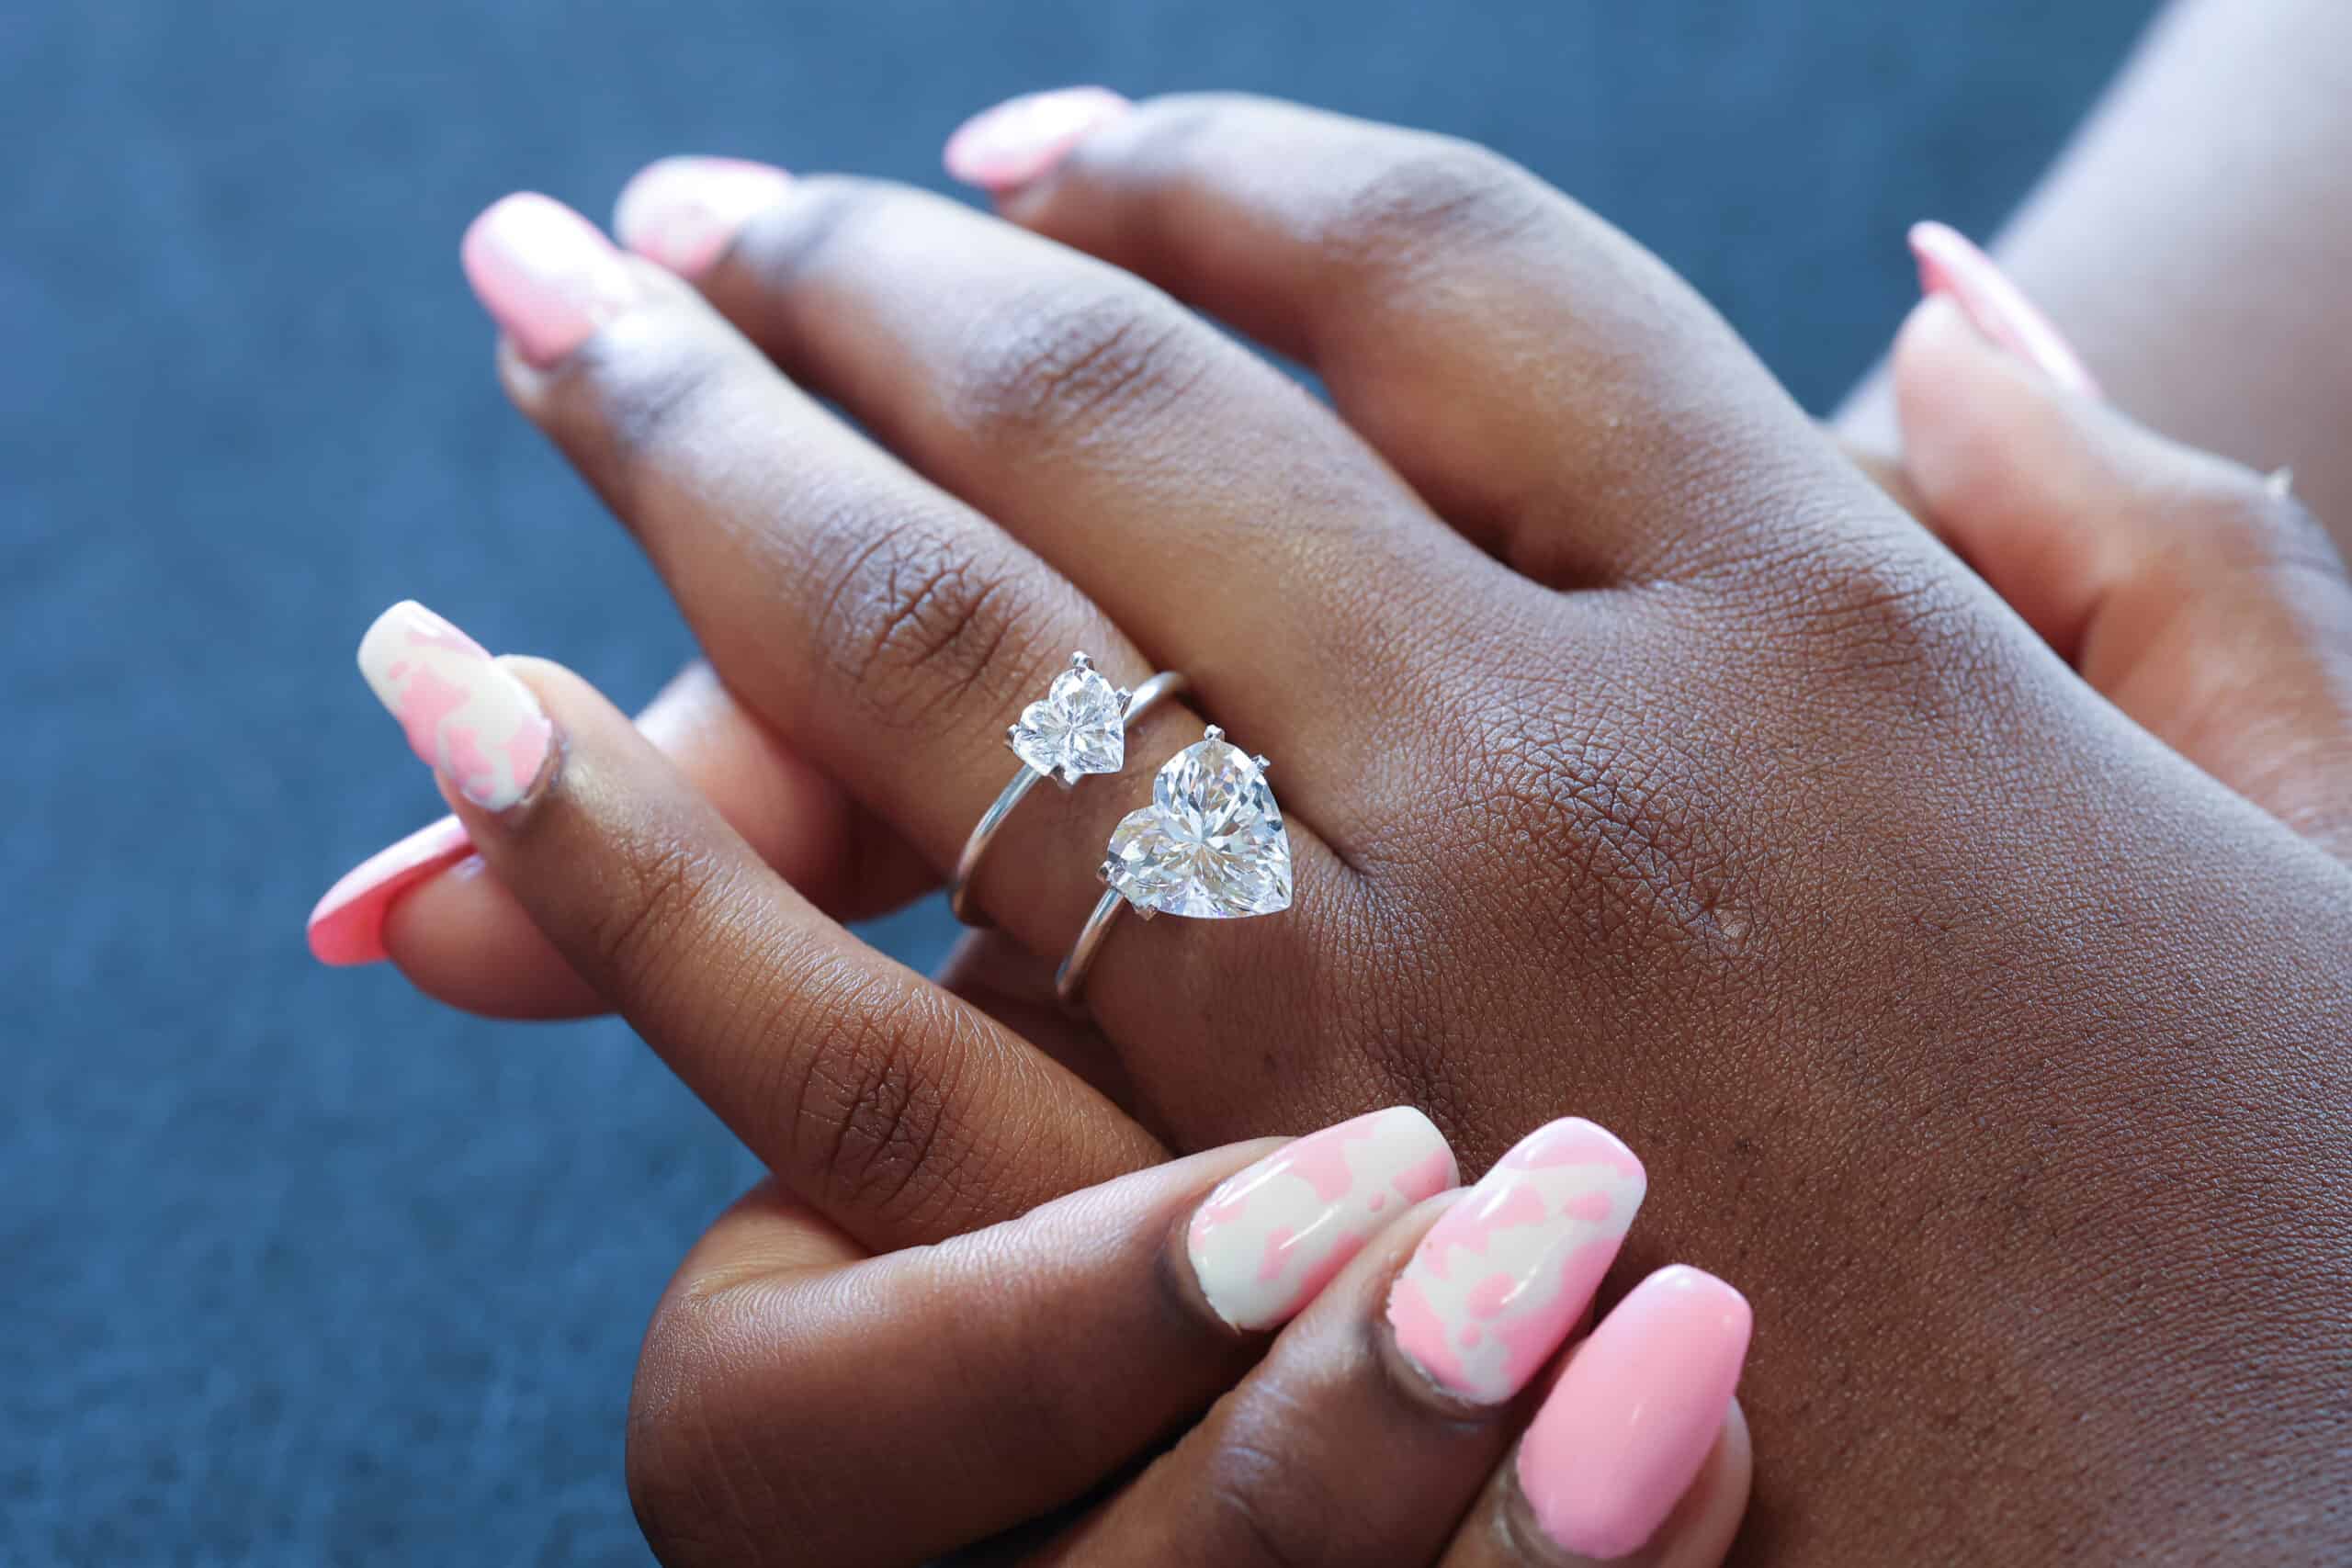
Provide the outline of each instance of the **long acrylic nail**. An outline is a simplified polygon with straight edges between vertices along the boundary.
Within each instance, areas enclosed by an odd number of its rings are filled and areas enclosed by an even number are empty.
[[[615,209],[614,231],[623,245],[687,279],[698,278],[719,260],[752,217],[779,202],[790,186],[790,176],[779,167],[750,161],[709,156],[678,156],[662,159],[640,171],[623,189]]]
[[[1616,1137],[1589,1121],[1571,1117],[1547,1124],[1521,1142],[1431,1228],[1392,1288],[1386,1314],[1399,1350],[1438,1386],[1481,1404],[1499,1403],[1517,1393],[1563,1343],[1613,1259],[1645,1192],[1645,1176],[1638,1158]]]
[[[1276,1325],[1305,1307],[1380,1228],[1405,1208],[1453,1186],[1458,1177],[1453,1153],[1437,1128],[1417,1109],[1399,1107],[1368,1114],[1294,1142],[1221,1184],[1198,1209],[1187,1232],[1188,1256],[1207,1303],[1230,1325],[1249,1331]]]
[[[306,922],[310,950],[322,963],[338,966],[367,964],[389,958],[382,931],[392,904],[410,887],[468,858],[474,851],[466,829],[455,817],[445,817],[369,857],[337,881],[320,899]]]
[[[2099,388],[2085,365],[2048,317],[2033,304],[1984,252],[1952,228],[1932,221],[1914,224],[1907,238],[1918,265],[1922,292],[1950,294],[1981,333],[2038,367],[2060,386],[2090,396],[2099,396]]]
[[[1035,179],[1054,167],[1089,133],[1130,110],[1129,100],[1102,86],[1077,86],[1031,94],[1008,100],[973,117],[952,134],[944,149],[944,163],[951,176],[993,192],[1002,192]]]
[[[1675,1265],[1652,1275],[1625,1297],[1576,1351],[1528,1429],[1516,1461],[1519,1483],[1536,1524],[1561,1548],[1588,1558],[1608,1561],[1630,1555],[1648,1541],[1695,1480],[1722,1427],[1736,1387],[1751,1332],[1752,1312],[1739,1291],[1699,1269]]]
[[[565,357],[637,299],[638,289],[622,255],[585,218],[548,197],[533,192],[506,196],[481,213],[468,229],[459,252],[464,271],[480,302],[528,363],[544,368]]]
[[[490,811],[503,810],[519,801],[536,781],[549,753],[553,731],[534,694],[463,632],[420,604],[404,601],[385,611],[370,627],[358,647],[358,668],[378,697],[402,726],[413,750],[467,799]]]

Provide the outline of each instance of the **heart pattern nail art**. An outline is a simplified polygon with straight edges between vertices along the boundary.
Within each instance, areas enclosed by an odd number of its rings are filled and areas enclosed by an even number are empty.
[[[1265,776],[1266,762],[1227,742],[1222,730],[1212,727],[1203,740],[1173,756],[1155,776],[1152,803],[1129,814],[1113,832],[1102,878],[1146,918],[1161,911],[1191,918],[1227,919],[1272,914],[1289,907],[1293,887],[1292,861],[1283,819]]]
[[[1069,669],[1057,675],[1044,699],[1029,704],[1008,733],[1010,747],[1023,763],[1041,775],[1057,778],[1067,788],[1087,774],[1117,773],[1124,767],[1125,710],[1132,694],[1115,687],[1093,668],[1086,653],[1073,653]]]

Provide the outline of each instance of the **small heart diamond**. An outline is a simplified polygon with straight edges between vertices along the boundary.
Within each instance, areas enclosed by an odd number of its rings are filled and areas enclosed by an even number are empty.
[[[1129,694],[1116,689],[1080,654],[1073,655],[1071,667],[1056,677],[1045,699],[1029,704],[1009,733],[1010,746],[1019,759],[1036,773],[1073,785],[1083,774],[1119,773],[1125,762],[1125,709]]]
[[[1260,761],[1228,743],[1213,728],[1206,739],[1172,757],[1155,776],[1152,803],[1124,818],[1112,837],[1103,874],[1113,888],[1137,908],[1194,918],[1223,919],[1271,914],[1287,908],[1292,897],[1292,863],[1284,826]]]

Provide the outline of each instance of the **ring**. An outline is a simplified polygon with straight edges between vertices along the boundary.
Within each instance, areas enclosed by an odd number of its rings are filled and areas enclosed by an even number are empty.
[[[1029,705],[1007,732],[1009,747],[1024,764],[978,822],[960,854],[947,891],[952,913],[966,925],[978,924],[967,908],[969,887],[991,840],[1027,793],[1046,777],[1056,777],[1067,790],[1087,774],[1119,772],[1124,766],[1125,730],[1159,703],[1185,690],[1185,678],[1176,671],[1159,672],[1132,691],[1113,688],[1083,651],[1072,653],[1069,669],[1057,675],[1045,697]]]
[[[1146,921],[1161,912],[1199,919],[1238,919],[1276,913],[1290,906],[1293,889],[1292,860],[1280,810],[1266,779],[1268,759],[1245,753],[1211,726],[1203,740],[1177,753],[1156,773],[1152,803],[1127,815],[1113,833],[1099,875],[1107,886],[1056,976],[1056,994],[1066,1010],[1078,1013],[1087,974],[1122,909],[1132,904]]]

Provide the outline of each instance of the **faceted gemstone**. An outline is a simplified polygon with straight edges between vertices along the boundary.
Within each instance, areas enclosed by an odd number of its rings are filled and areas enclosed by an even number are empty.
[[[1111,839],[1106,872],[1111,886],[1137,908],[1194,918],[1234,918],[1273,913],[1288,907],[1292,893],[1292,863],[1282,817],[1261,769],[1249,754],[1214,736],[1178,753],[1159,771],[1150,805],[1127,815]]]
[[[1060,774],[1065,784],[1074,784],[1082,774],[1116,773],[1124,766],[1125,742],[1124,715],[1119,694],[1107,679],[1090,666],[1076,665],[1056,676],[1045,699],[1028,705],[1011,732],[1011,747],[1023,762],[1042,775]]]

